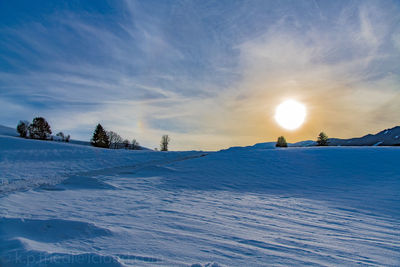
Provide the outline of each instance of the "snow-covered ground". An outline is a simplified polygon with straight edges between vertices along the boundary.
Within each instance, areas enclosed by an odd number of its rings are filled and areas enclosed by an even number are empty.
[[[400,266],[400,147],[347,147],[270,149],[255,147],[240,148],[211,153],[195,152],[169,152],[106,150],[83,146],[0,136],[0,248],[1,266],[205,266],[291,266],[295,265],[318,266],[359,265]]]

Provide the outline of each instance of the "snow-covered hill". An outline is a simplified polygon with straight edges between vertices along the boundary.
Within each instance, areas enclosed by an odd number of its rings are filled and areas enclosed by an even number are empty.
[[[9,127],[1,125],[0,126],[0,135],[9,136],[19,136],[16,130],[16,129]],[[72,139],[69,142],[69,143],[78,145],[91,146],[91,142],[87,141],[84,141]],[[141,146],[140,145],[138,150],[149,150],[151,149]],[[119,145],[120,149],[126,147],[122,144]],[[53,138],[57,137],[58,136],[53,136]]]
[[[0,126],[0,135],[12,136],[16,136],[18,135],[16,129],[14,128],[9,127],[1,125]]]
[[[300,266],[354,266],[359,265],[400,266],[400,147],[324,147],[272,149],[252,147],[210,153],[107,150],[77,145],[30,140],[2,136],[0,140],[0,175],[2,179],[0,201],[0,266],[206,266]]]
[[[175,152],[148,154],[155,152],[148,150],[116,150],[102,149],[89,146],[85,146],[68,143],[26,139],[16,137],[0,136],[0,174],[1,182],[0,193],[24,190],[33,188],[43,185],[50,185],[58,183],[67,177],[90,171],[102,170],[102,172],[109,169],[113,173],[113,168],[120,167],[129,167],[140,166],[147,162],[168,161],[178,157],[189,155],[193,152]]]

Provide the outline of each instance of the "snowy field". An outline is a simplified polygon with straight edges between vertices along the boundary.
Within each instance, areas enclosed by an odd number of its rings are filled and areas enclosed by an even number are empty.
[[[167,152],[108,150],[68,144],[28,140],[0,135],[0,266],[238,266],[340,266],[400,266],[400,147],[347,147],[268,149],[255,147],[237,148],[212,153],[194,152]]]

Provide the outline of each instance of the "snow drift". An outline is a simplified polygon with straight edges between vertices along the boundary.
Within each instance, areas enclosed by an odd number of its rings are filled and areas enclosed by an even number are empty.
[[[9,266],[260,266],[270,265],[279,266],[375,265],[396,266],[400,265],[400,178],[400,147],[346,147],[267,149],[250,147],[210,153],[194,152],[167,152],[107,150],[75,145],[22,139],[10,137],[0,137],[0,177],[10,182],[1,184],[0,213],[0,265]]]

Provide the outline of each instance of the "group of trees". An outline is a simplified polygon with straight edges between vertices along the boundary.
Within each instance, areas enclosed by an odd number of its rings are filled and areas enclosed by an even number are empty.
[[[106,148],[113,149],[118,149],[122,148],[136,150],[140,150],[141,148],[138,141],[134,138],[131,142],[127,139],[123,139],[120,135],[115,132],[111,131],[106,131],[101,124],[98,124],[95,129],[91,140],[91,144],[96,147]],[[168,147],[170,142],[170,137],[167,135],[163,135],[160,144],[160,151],[168,151]]]
[[[70,135],[66,135],[62,132],[57,133],[54,137],[52,134],[52,131],[50,125],[45,118],[41,117],[35,117],[31,123],[24,120],[20,120],[16,128],[19,135],[23,138],[27,138],[45,140],[50,140],[68,142],[70,141]],[[106,131],[100,123],[96,127],[91,140],[91,144],[96,147],[108,148],[113,149],[119,149],[121,148],[135,150],[140,150],[141,148],[139,142],[135,139],[129,141],[128,139],[124,139],[117,133],[113,131]],[[170,142],[170,137],[167,135],[163,135],[160,144],[160,151],[168,151],[168,146]]]
[[[20,137],[45,140],[52,140],[69,142],[70,138],[70,135],[66,135],[62,132],[57,133],[55,137],[51,135],[52,131],[50,126],[44,117],[35,117],[31,123],[21,120],[17,126],[17,132],[19,133]],[[131,141],[124,139],[118,134],[112,131],[105,131],[105,130],[100,123],[96,127],[91,140],[91,144],[96,147],[115,149],[123,148],[128,149],[137,150],[141,149],[139,143],[134,139]],[[329,142],[328,136],[322,131],[317,138],[317,146],[328,146]],[[160,144],[160,151],[168,151],[168,147],[170,142],[170,137],[167,135],[163,135]],[[284,136],[279,136],[275,147],[287,147],[288,145]]]
[[[321,132],[318,137],[316,143],[317,141],[317,146],[328,146],[329,142],[329,139],[327,135],[323,132]],[[288,146],[286,140],[284,136],[279,136],[277,142],[275,146],[278,147],[286,147]]]
[[[138,150],[142,148],[140,146],[136,139],[134,139],[131,142],[127,139],[123,139],[118,133],[111,131],[106,131],[100,123],[96,127],[91,140],[91,144],[96,147],[115,149],[123,148],[127,149]]]
[[[52,131],[50,126],[46,119],[42,117],[35,117],[31,124],[27,121],[23,120],[19,121],[17,127],[17,131],[22,138],[27,138],[45,140],[55,140],[60,141],[69,142],[70,138],[70,135],[65,135],[61,132],[57,133],[55,137],[51,135]]]
[[[56,134],[56,137],[52,137],[54,138],[52,139],[56,141],[69,142],[70,138],[70,135],[66,135],[62,132],[60,132]]]
[[[17,126],[17,132],[19,133],[20,137],[45,140],[53,140],[67,142],[70,140],[70,135],[66,135],[62,132],[57,133],[56,136],[52,136],[52,131],[50,126],[44,117],[35,117],[31,123],[21,120]],[[112,131],[105,131],[105,130],[100,123],[96,127],[91,140],[91,144],[96,147],[115,149],[123,148],[128,149],[137,150],[141,149],[139,143],[134,139],[131,141],[124,139],[118,134]],[[328,146],[329,142],[328,136],[322,131],[317,138],[317,146]],[[170,137],[167,135],[163,135],[160,144],[160,151],[168,151],[168,147],[170,142]],[[288,145],[284,136],[279,136],[275,147],[287,147]]]

